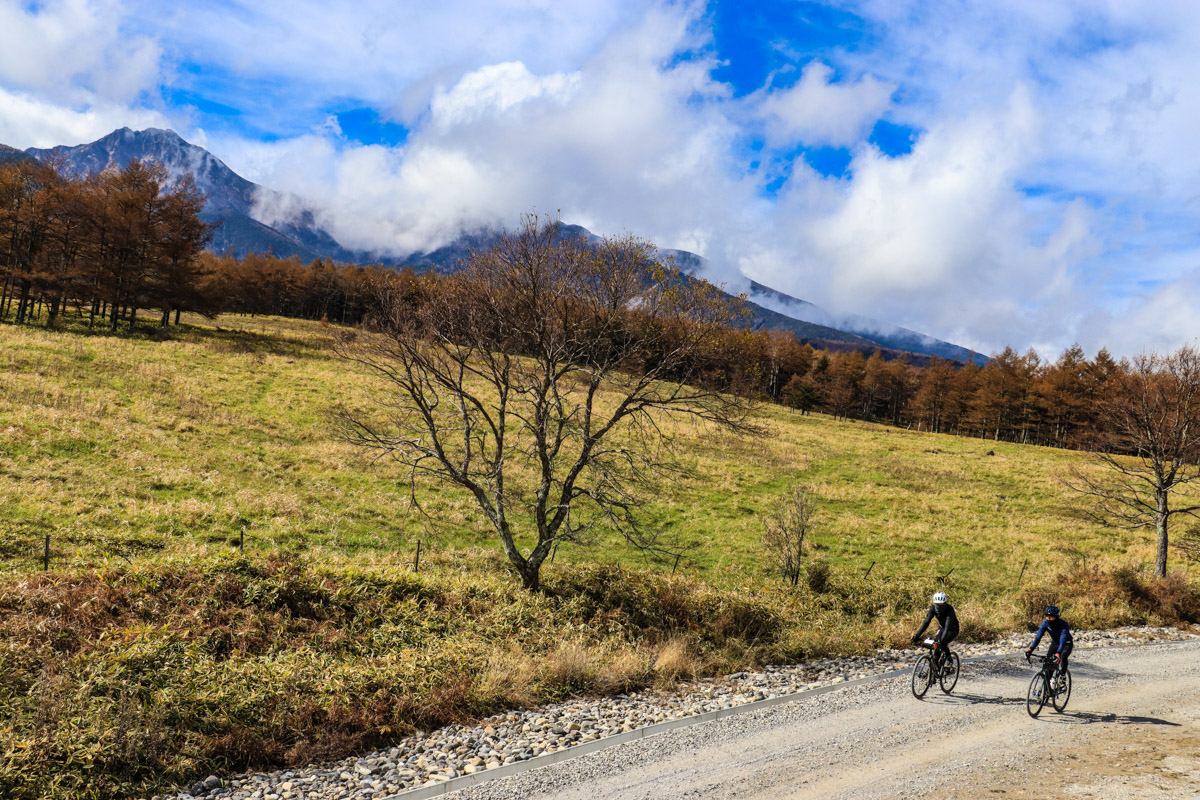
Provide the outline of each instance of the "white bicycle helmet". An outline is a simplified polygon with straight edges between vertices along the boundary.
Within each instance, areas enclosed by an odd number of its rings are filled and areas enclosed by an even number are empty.
[[[933,595],[932,602],[935,604],[942,604],[947,602],[947,596],[945,592],[939,591]]]

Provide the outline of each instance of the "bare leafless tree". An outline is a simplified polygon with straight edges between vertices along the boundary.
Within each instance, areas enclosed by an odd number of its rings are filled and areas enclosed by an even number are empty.
[[[1157,542],[1155,576],[1166,576],[1170,518],[1179,514],[1197,515],[1200,505],[1190,503],[1172,507],[1172,497],[1179,489],[1200,479],[1200,351],[1188,345],[1167,356],[1143,355],[1134,359],[1119,388],[1104,402],[1100,415],[1104,440],[1098,458],[1107,471],[1101,478],[1076,469],[1065,481],[1067,485],[1094,501],[1083,509],[1087,516],[1100,524],[1131,529],[1153,527]]]
[[[538,589],[542,564],[558,542],[583,542],[598,525],[618,531],[632,544],[652,550],[661,548],[655,533],[638,523],[639,490],[658,480],[670,463],[669,435],[659,426],[665,416],[682,415],[731,431],[757,432],[747,420],[748,402],[705,384],[705,366],[723,343],[739,305],[711,284],[688,277],[659,260],[652,245],[632,237],[589,242],[564,230],[560,224],[529,215],[516,233],[503,236],[494,248],[471,256],[461,271],[445,278],[418,307],[384,297],[376,331],[343,341],[339,352],[370,369],[390,386],[387,420],[376,414],[340,414],[341,431],[347,440],[395,459],[409,470],[415,505],[430,481],[457,485],[470,491],[526,589]]]
[[[797,586],[802,572],[802,561],[805,538],[810,529],[815,508],[815,501],[801,486],[793,486],[775,511],[765,519],[763,541],[769,555],[788,583],[793,587]]]

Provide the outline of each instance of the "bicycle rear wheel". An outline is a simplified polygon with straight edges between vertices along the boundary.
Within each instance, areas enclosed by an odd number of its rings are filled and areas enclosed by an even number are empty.
[[[1027,695],[1027,711],[1031,717],[1035,718],[1039,715],[1045,704],[1047,699],[1047,689],[1045,676],[1039,671],[1031,680]]]
[[[932,666],[930,656],[926,654],[919,657],[914,665],[912,672],[912,692],[914,696],[919,699],[925,695],[929,688],[933,680],[932,673]]]
[[[941,689],[945,694],[949,694],[954,688],[958,680],[960,668],[960,661],[959,656],[955,653],[949,653],[943,665],[940,677],[940,685]]]
[[[1058,712],[1062,712],[1068,703],[1071,691],[1071,675],[1068,669],[1062,672],[1060,677],[1062,688],[1058,689],[1052,699],[1053,708]]]

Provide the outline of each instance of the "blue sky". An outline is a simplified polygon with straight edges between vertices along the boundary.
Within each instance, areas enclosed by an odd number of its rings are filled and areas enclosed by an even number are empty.
[[[630,232],[707,257],[711,276],[737,289],[752,278],[841,314],[864,314],[989,352],[1010,344],[1052,357],[1072,342],[1125,354],[1176,347],[1200,336],[1200,181],[1200,153],[1191,140],[1199,115],[1200,8],[1192,3],[862,0],[851,2],[644,2],[640,0],[385,2],[381,0],[158,2],[147,0],[0,0],[0,142],[21,147],[89,142],[118,127],[169,127],[215,153],[244,176],[277,191],[262,198],[258,214],[267,222],[307,207],[347,245],[399,253],[434,247],[470,227],[512,224],[527,210],[555,211],[600,233]]]

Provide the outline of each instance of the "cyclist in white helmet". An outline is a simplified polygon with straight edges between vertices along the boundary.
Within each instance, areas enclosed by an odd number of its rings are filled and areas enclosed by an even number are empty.
[[[944,658],[949,651],[949,645],[957,636],[959,632],[959,624],[955,610],[948,601],[946,593],[938,590],[932,597],[932,604],[924,622],[911,640],[914,644],[918,642],[935,617],[939,625],[939,632],[933,637],[935,641],[934,652],[939,659]]]

